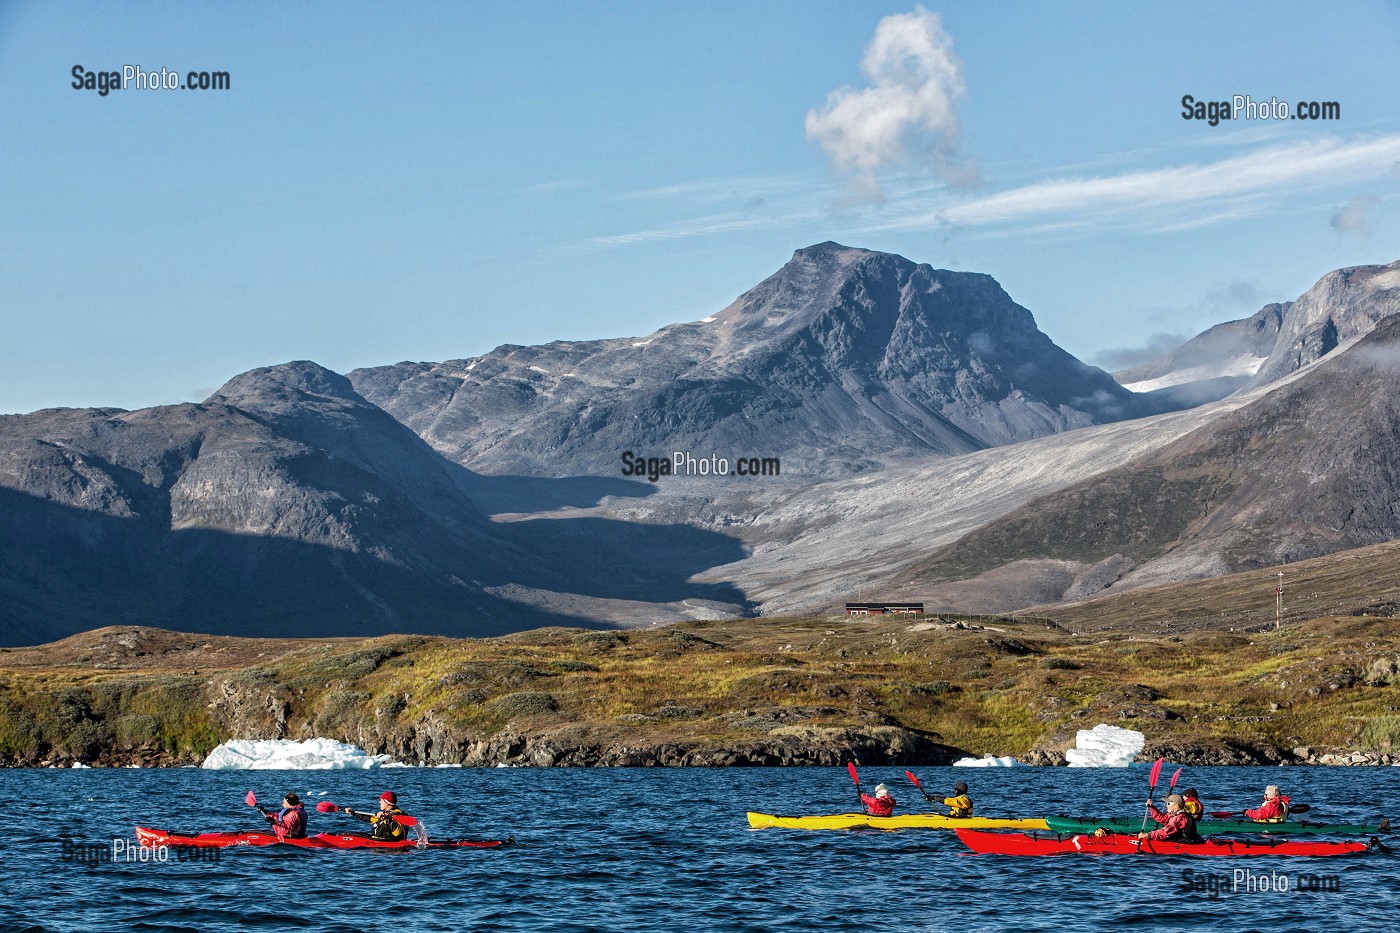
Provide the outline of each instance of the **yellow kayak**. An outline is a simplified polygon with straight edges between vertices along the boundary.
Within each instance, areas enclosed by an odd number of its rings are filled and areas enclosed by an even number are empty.
[[[872,828],[886,830],[909,828],[1047,830],[1048,826],[1044,819],[1027,819],[972,817],[957,818],[933,813],[918,813],[881,817],[857,813],[815,816],[783,816],[752,812],[747,812],[749,824],[752,828],[767,828],[771,827],[816,830],[843,830],[857,828]]]

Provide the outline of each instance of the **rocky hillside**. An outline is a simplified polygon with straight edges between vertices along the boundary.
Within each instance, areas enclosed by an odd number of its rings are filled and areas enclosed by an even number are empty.
[[[679,450],[706,455],[779,457],[784,475],[829,476],[861,471],[901,456],[958,454],[1157,410],[1056,346],[990,276],[940,270],[893,255],[825,243],[797,251],[789,263],[726,308],[701,322],[672,325],[643,338],[501,347],[479,358],[360,369],[349,375],[359,393],[400,419],[452,460],[488,473],[617,475],[624,450],[658,457]]]
[[[700,567],[737,559],[739,547],[720,534],[665,526],[633,526],[602,520],[490,523],[473,504],[471,494],[492,484],[446,460],[389,415],[362,399],[344,377],[311,363],[294,363],[250,372],[232,380],[205,402],[135,411],[57,409],[0,420],[0,644],[31,644],[118,621],[217,633],[273,636],[368,635],[399,631],[461,635],[498,633],[542,624],[585,624],[587,619],[534,602],[528,607],[510,597],[517,588],[576,594],[596,600],[712,601],[742,615],[745,601],[732,587],[691,585],[685,581]],[[513,490],[546,501],[570,500],[591,491],[563,483],[564,489]],[[637,577],[614,572],[626,554]]]
[[[1021,562],[1050,560],[1099,569],[1096,590],[1202,577],[1299,560],[1400,538],[1400,316],[1392,315],[1349,349],[1257,400],[1137,460],[1024,505],[940,550],[918,572],[924,581],[964,580]]]

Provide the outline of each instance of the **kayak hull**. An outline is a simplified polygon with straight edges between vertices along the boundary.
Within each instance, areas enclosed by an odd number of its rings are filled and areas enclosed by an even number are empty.
[[[1046,830],[1047,826],[1045,819],[1024,819],[973,817],[955,818],[939,814],[908,814],[885,817],[877,817],[858,813],[812,816],[784,816],[752,812],[747,812],[748,822],[752,828],[782,828],[816,830],[846,830],[860,828],[888,830],[915,828],[953,829],[958,827],[980,829]]]
[[[1344,834],[1374,835],[1389,828],[1388,824],[1330,824],[1305,821],[1288,821],[1275,823],[1244,820],[1215,820],[1208,819],[1197,822],[1198,832],[1204,835],[1227,833],[1259,833],[1301,835]],[[1086,819],[1063,817],[1047,817],[1046,822],[1050,831],[1059,833],[1080,834],[1092,833],[1095,829],[1102,828],[1110,832],[1138,832],[1142,824],[1141,819]],[[1149,829],[1154,825],[1149,820]]]
[[[1334,856],[1363,852],[1372,847],[1369,843],[1358,841],[1302,841],[1213,839],[1197,844],[1143,840],[1139,843],[1135,835],[1111,834],[1099,837],[1093,835],[1065,834],[1031,835],[958,829],[956,833],[961,841],[976,853],[1021,856],[1041,856],[1067,854],[1140,854],[1206,856]]]
[[[182,833],[137,826],[136,831],[137,842],[144,847],[182,847],[205,848],[256,847],[276,845],[321,849],[361,849],[406,850],[422,848],[497,848],[514,843],[514,837],[503,840],[449,839],[421,843],[416,840],[380,840],[361,833],[314,833],[302,838],[278,838],[274,833],[260,830],[227,832],[193,833]]]

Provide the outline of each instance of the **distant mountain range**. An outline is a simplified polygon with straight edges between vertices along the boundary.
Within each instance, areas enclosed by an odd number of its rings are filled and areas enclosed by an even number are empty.
[[[1057,347],[989,276],[938,270],[899,257],[826,243],[797,251],[785,266],[716,315],[639,338],[501,348],[474,359],[377,367],[342,376],[304,360],[236,376],[205,402],[140,410],[57,409],[0,418],[0,642],[24,645],[116,622],[240,635],[494,634],[551,624],[623,625],[779,611],[824,611],[859,591],[928,597],[932,604],[1002,610],[1289,560],[1399,536],[1395,392],[1400,263],[1334,271],[1301,297],[1207,331],[1165,359],[1117,377],[1152,392],[1135,393]],[[761,478],[677,478],[654,483],[620,475],[624,450],[647,456],[780,457],[781,475]]]
[[[1032,316],[987,275],[940,270],[893,255],[823,243],[797,251],[787,264],[725,309],[698,323],[670,325],[644,338],[501,347],[482,357],[438,363],[408,363],[353,371],[348,376],[362,395],[406,423],[446,456],[477,471],[550,475],[617,473],[621,453],[780,457],[784,473],[838,477],[911,456],[954,455],[1163,410],[1062,350],[1037,328]]]

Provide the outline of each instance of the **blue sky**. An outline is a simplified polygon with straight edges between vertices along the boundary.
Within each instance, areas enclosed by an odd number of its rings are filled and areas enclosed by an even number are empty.
[[[200,398],[238,371],[304,357],[341,371],[389,362],[470,357],[502,344],[634,335],[713,313],[787,261],[794,249],[829,239],[995,276],[1061,346],[1092,362],[1161,333],[1187,335],[1296,295],[1334,267],[1400,259],[1400,4],[1246,4],[804,3],[429,4],[402,10],[352,4],[30,4],[0,4],[0,413],[62,405],[136,407]],[[229,92],[123,91],[104,96],[71,88],[73,65],[229,71]],[[1181,119],[1180,98],[1339,101],[1342,120],[1206,123]]]

